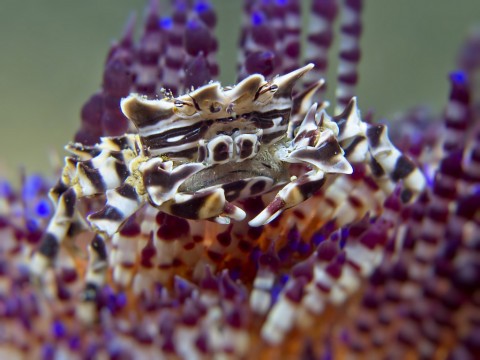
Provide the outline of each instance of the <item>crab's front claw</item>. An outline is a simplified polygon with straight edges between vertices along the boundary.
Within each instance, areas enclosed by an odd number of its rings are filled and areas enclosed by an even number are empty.
[[[269,223],[279,216],[283,211],[299,204],[309,198],[322,187],[325,182],[325,173],[321,171],[311,171],[292,182],[288,184],[279,191],[272,202],[259,214],[253,219],[249,223],[250,226],[255,227],[261,226]]]
[[[172,215],[193,220],[211,220],[223,224],[228,224],[231,219],[238,221],[243,220],[246,215],[244,211],[226,200],[224,191],[221,187],[214,189],[210,189],[192,194],[178,194],[171,200],[163,204],[162,210]]]
[[[314,169],[294,180],[281,189],[270,204],[258,215],[248,223],[251,226],[260,226],[271,222],[285,210],[299,204],[309,198],[317,191],[321,188],[325,181],[325,174],[330,173],[352,174],[353,168],[344,156],[344,153],[337,141],[333,131],[327,130],[320,132],[316,129],[316,122],[315,118],[316,104],[314,104],[307,115],[298,132],[297,138],[299,147],[294,150],[281,160],[288,162],[308,164]]]
[[[310,147],[310,146],[299,149],[292,152],[289,157],[290,162],[293,160],[307,163],[326,173],[332,173],[351,174],[353,170],[352,166],[344,156],[343,150],[341,148],[333,135],[330,135],[319,147]]]
[[[305,163],[310,165],[314,168],[325,173],[336,173],[351,174],[353,170],[349,162],[344,156],[344,151],[337,140],[338,126],[330,120],[323,110],[317,115],[317,102],[310,107],[310,108],[301,124],[298,128],[294,139],[290,146],[290,151],[279,154],[280,160],[291,163]]]
[[[299,162],[309,164],[314,168],[325,173],[334,173],[351,174],[353,170],[352,166],[344,156],[344,153],[332,131],[328,130],[316,135],[318,138],[315,146],[301,146],[297,147],[287,155],[281,157],[282,161],[293,163],[297,163]],[[305,131],[308,133],[313,133],[313,131]],[[300,141],[306,140],[305,138]]]
[[[146,190],[151,200],[155,206],[159,207],[165,202],[173,199],[178,192],[179,187],[190,177],[196,173],[204,169],[205,165],[201,163],[192,163],[180,165],[177,167],[173,168],[173,163],[170,161],[163,162],[161,158],[154,158],[141,165],[140,170],[143,174],[143,181]]]

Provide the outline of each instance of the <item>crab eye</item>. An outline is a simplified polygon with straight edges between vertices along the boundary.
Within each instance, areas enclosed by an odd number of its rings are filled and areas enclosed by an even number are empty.
[[[175,106],[178,107],[183,107],[185,104],[185,102],[178,100],[177,99],[174,103]]]
[[[263,94],[268,91],[269,91],[269,87],[266,87],[266,85],[264,85],[260,87],[258,91],[259,96],[260,95]]]
[[[222,108],[221,105],[222,104],[217,103],[213,103],[211,104],[209,109],[211,113],[215,113],[220,112]]]
[[[278,85],[274,84],[275,85],[271,85],[269,88],[270,92],[274,93],[275,92],[278,90]]]

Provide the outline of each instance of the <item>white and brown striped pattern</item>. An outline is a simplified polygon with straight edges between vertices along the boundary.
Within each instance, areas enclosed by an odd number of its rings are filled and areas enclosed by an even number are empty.
[[[307,40],[308,45],[305,50],[305,60],[315,64],[315,68],[304,77],[304,82],[307,87],[315,83],[321,78],[325,78],[328,67],[328,52],[333,40],[333,24],[336,18],[338,10],[337,0],[313,0],[311,4],[311,11],[310,15]],[[325,92],[324,88],[321,92]]]
[[[361,53],[360,48],[360,37],[362,32],[361,13],[363,0],[343,0],[344,4],[342,9],[340,41],[340,48],[338,70],[338,82],[336,90],[336,112],[341,111],[356,93],[356,88],[358,81],[358,67],[360,60]]]

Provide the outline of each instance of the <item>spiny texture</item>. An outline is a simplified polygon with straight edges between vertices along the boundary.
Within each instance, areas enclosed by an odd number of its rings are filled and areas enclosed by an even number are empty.
[[[321,81],[295,89],[287,133],[292,139],[313,131],[337,130],[336,139],[353,170],[352,175],[331,176],[310,198],[283,213],[266,225],[253,227],[243,220],[224,224],[173,216],[148,205],[132,217],[107,241],[95,234],[81,231],[87,228],[81,217],[72,217],[61,246],[37,246],[53,210],[45,199],[49,184],[37,177],[26,177],[19,193],[3,182],[0,195],[0,281],[1,353],[7,357],[44,358],[201,358],[345,358],[349,357],[414,358],[474,358],[478,352],[480,252],[479,226],[480,144],[479,120],[470,76],[478,72],[478,61],[470,59],[468,69],[451,74],[452,91],[443,117],[412,110],[403,114],[406,126],[394,136],[399,149],[413,158],[427,176],[427,187],[416,200],[407,176],[406,158],[389,145],[385,126],[364,123],[353,99],[342,112],[327,118],[322,101],[312,110]],[[245,1],[248,22],[243,25],[242,59],[256,53],[283,54],[287,30],[300,26],[285,21],[296,17],[298,1]],[[255,197],[248,196],[240,201],[248,220],[260,213],[276,194],[271,192]],[[51,267],[46,267],[40,277],[32,277],[29,269],[32,253],[56,254]],[[85,197],[73,207],[83,215],[103,209],[106,200],[101,197]],[[99,156],[97,147],[69,145],[76,157],[66,161],[82,163]],[[335,1],[313,1],[314,15],[333,22]],[[253,36],[254,29],[270,20],[279,29],[268,42]],[[177,114],[188,111],[192,98],[165,93],[170,106],[180,106]],[[177,31],[185,22],[178,13],[190,8],[189,2],[176,2],[174,21]],[[276,74],[289,72],[277,64],[272,73],[264,73],[260,65],[254,72],[269,80]],[[127,90],[152,96],[141,88],[137,71]],[[184,64],[169,75],[180,89]],[[91,122],[95,136],[108,136],[101,122]],[[129,99],[148,107],[158,101],[135,96]],[[118,45],[109,53],[128,54],[127,48],[134,47],[131,37],[122,51]],[[122,136],[128,147],[135,148],[137,134]],[[425,119],[437,119],[436,132],[424,131],[429,125]],[[475,42],[469,41],[463,54],[475,54]],[[360,3],[347,1],[346,12],[361,8]],[[240,66],[239,78],[248,80],[248,68]],[[118,72],[118,88],[112,85],[111,94],[121,87],[124,72]],[[151,2],[147,19],[155,18],[155,2]],[[304,165],[293,164],[291,171],[304,172]],[[68,167],[62,181],[75,179]],[[104,141],[109,146],[121,146],[110,138]],[[250,57],[261,65],[267,57]],[[118,106],[125,94],[112,98]],[[168,61],[174,63],[177,44]],[[358,155],[369,151],[368,161]],[[172,30],[172,45],[179,35]],[[105,85],[99,96],[106,99]],[[330,12],[320,14],[323,4]],[[295,57],[285,56],[287,65]],[[59,205],[69,207],[70,200]]]

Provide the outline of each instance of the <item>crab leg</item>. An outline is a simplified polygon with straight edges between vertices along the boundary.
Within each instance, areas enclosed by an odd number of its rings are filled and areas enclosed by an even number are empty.
[[[55,260],[62,242],[67,236],[72,225],[79,223],[76,207],[77,199],[81,197],[100,194],[120,186],[130,174],[121,152],[104,149],[92,159],[81,161],[74,157],[65,158],[66,165],[62,178],[55,188],[51,192],[51,199],[56,205],[55,212],[48,226],[45,234],[36,253],[32,256],[32,273],[39,275]],[[115,198],[112,192],[110,196],[112,203]],[[106,210],[114,208],[107,205]]]
[[[134,187],[128,184],[124,184],[117,188],[106,191],[106,197],[107,199],[105,207],[99,211],[88,216],[88,219],[94,227],[106,233],[111,237],[115,233],[116,233],[125,220],[136,212],[144,203],[143,199],[137,192]]]
[[[253,219],[248,224],[253,227],[257,227],[271,222],[285,210],[297,205],[310,197],[324,185],[325,181],[325,173],[321,171],[316,172],[312,171],[289,183],[279,191],[272,202],[259,214]]]

